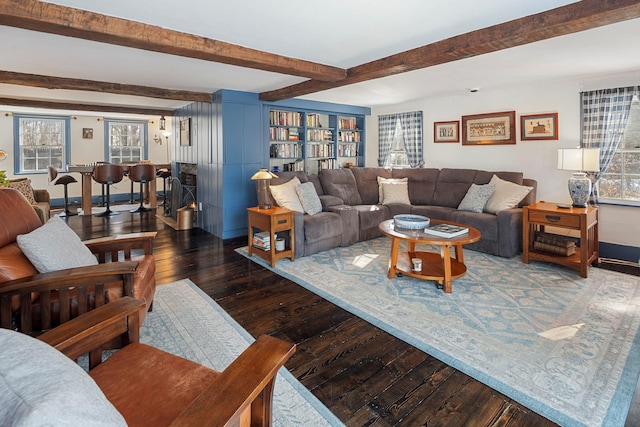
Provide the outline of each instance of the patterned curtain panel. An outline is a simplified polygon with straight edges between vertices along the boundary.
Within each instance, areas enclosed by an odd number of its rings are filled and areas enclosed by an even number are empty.
[[[379,149],[378,166],[383,167],[389,154],[395,133],[397,120],[400,120],[406,150],[412,167],[420,167],[424,164],[423,157],[423,111],[416,111],[414,112],[402,113],[387,115],[383,115],[378,117],[379,127],[378,133],[379,137]]]
[[[581,113],[582,131],[581,148],[600,148],[600,172],[589,172],[588,175],[595,184],[607,170],[615,153],[623,138],[624,132],[628,119],[633,95],[640,90],[640,86],[581,92]],[[591,201],[597,200],[597,186],[594,184],[591,196]]]

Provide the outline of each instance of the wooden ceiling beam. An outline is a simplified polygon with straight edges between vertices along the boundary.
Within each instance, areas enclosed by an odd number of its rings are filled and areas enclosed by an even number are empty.
[[[86,91],[110,93],[121,95],[126,95],[162,99],[195,102],[201,102],[212,103],[212,93],[166,89],[133,85],[87,80],[20,73],[0,70],[0,84],[9,84],[44,88],[49,89],[56,89]]]
[[[117,113],[136,114],[154,116],[174,116],[174,111],[170,109],[155,109],[120,106],[99,105],[61,102],[24,99],[14,98],[0,97],[0,105],[7,106],[14,106],[35,108],[48,109],[87,111],[110,113]]]
[[[78,9],[43,2],[36,0],[0,0],[0,25],[54,34],[134,48],[222,63],[272,72],[314,79],[320,81],[334,81],[344,79],[347,73],[344,69],[257,50],[200,36]]]
[[[347,70],[347,78],[336,82],[324,82],[316,80],[309,80],[288,87],[261,93],[259,97],[264,101],[277,101],[384,77],[447,63],[518,46],[616,23],[640,17],[640,0],[583,0],[565,6],[456,36],[354,67]]]

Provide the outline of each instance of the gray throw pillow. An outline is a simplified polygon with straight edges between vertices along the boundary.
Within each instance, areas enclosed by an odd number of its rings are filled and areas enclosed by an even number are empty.
[[[482,213],[487,202],[494,192],[495,186],[490,184],[484,185],[480,185],[472,184],[465,196],[459,205],[458,210],[475,212],[478,213]]]
[[[296,189],[299,199],[304,209],[305,213],[310,215],[314,215],[322,211],[322,205],[314,186],[312,182],[308,182],[299,184]]]
[[[16,240],[20,249],[38,271],[43,273],[70,268],[99,264],[97,259],[80,239],[76,233],[58,216],[53,216],[47,223],[27,234],[17,236]]]
[[[0,418],[2,425],[27,426],[126,426],[126,422],[89,375],[82,368],[56,349],[30,336],[6,329],[0,329]]]

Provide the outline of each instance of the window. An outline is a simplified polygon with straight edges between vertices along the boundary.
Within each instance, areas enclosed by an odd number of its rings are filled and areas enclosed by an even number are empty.
[[[423,163],[423,115],[422,111],[411,112],[379,116],[378,121],[379,143],[379,149],[378,166],[385,167],[388,158],[393,157],[398,157],[408,160],[409,165],[414,168],[421,167]]]
[[[600,90],[581,93],[582,111],[582,148],[600,148],[600,172],[590,172],[591,179],[597,183],[592,194],[599,202],[619,204],[640,205],[640,102],[638,98],[639,86]]]
[[[147,151],[146,137],[147,131],[147,123],[139,121],[125,121],[107,120],[105,123],[108,142],[107,152],[105,157],[112,163],[138,163],[146,157]]]
[[[602,176],[598,184],[599,188],[599,195],[601,200],[614,199],[628,201],[636,201],[640,202],[640,147],[631,149],[623,148],[619,148],[614,154],[608,169]]]
[[[627,122],[624,131],[623,137],[618,147],[613,155],[609,168],[603,173],[599,183],[599,194],[602,199],[617,199],[627,201],[636,201],[640,202],[640,101],[636,93],[632,99]]]
[[[70,150],[69,129],[69,117],[63,117],[15,115],[14,120],[15,137],[14,142],[16,155],[16,163],[15,167],[16,173],[23,173],[46,172],[50,165],[59,169],[68,164]]]

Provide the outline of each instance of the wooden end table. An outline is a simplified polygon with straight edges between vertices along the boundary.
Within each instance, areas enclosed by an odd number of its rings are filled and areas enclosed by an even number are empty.
[[[581,277],[588,278],[588,266],[598,262],[599,256],[598,225],[598,208],[594,206],[589,206],[585,208],[558,208],[557,203],[539,202],[523,208],[523,263],[528,264],[530,260],[536,260],[554,263],[579,271]],[[573,255],[563,256],[533,249],[536,231],[545,231],[545,227],[555,227],[568,230],[575,230],[579,232],[580,246]]]
[[[248,253],[250,257],[255,254],[261,257],[270,263],[271,267],[274,267],[277,260],[287,257],[294,261],[295,246],[294,223],[294,211],[280,207],[273,207],[269,209],[261,209],[257,207],[247,208],[248,214]],[[254,230],[269,231],[270,239],[270,250],[264,250],[253,245]],[[275,234],[279,232],[284,232],[289,236],[285,238],[285,250],[277,251],[275,247]]]
[[[389,264],[388,278],[393,278],[399,273],[420,279],[437,281],[442,287],[445,293],[452,293],[452,280],[462,277],[467,272],[463,254],[463,245],[478,241],[482,234],[476,229],[469,226],[446,221],[431,220],[431,224],[444,223],[467,227],[469,232],[461,236],[450,238],[444,238],[426,233],[422,230],[411,231],[395,230],[394,220],[390,219],[380,223],[379,228],[381,232],[392,239],[392,243]],[[440,247],[440,253],[424,252],[415,250],[416,243],[435,245]],[[422,268],[420,272],[413,271],[411,258],[420,258],[422,262]],[[399,246],[401,241],[408,241],[408,251],[399,253]],[[450,248],[454,247],[455,258],[451,257]]]

